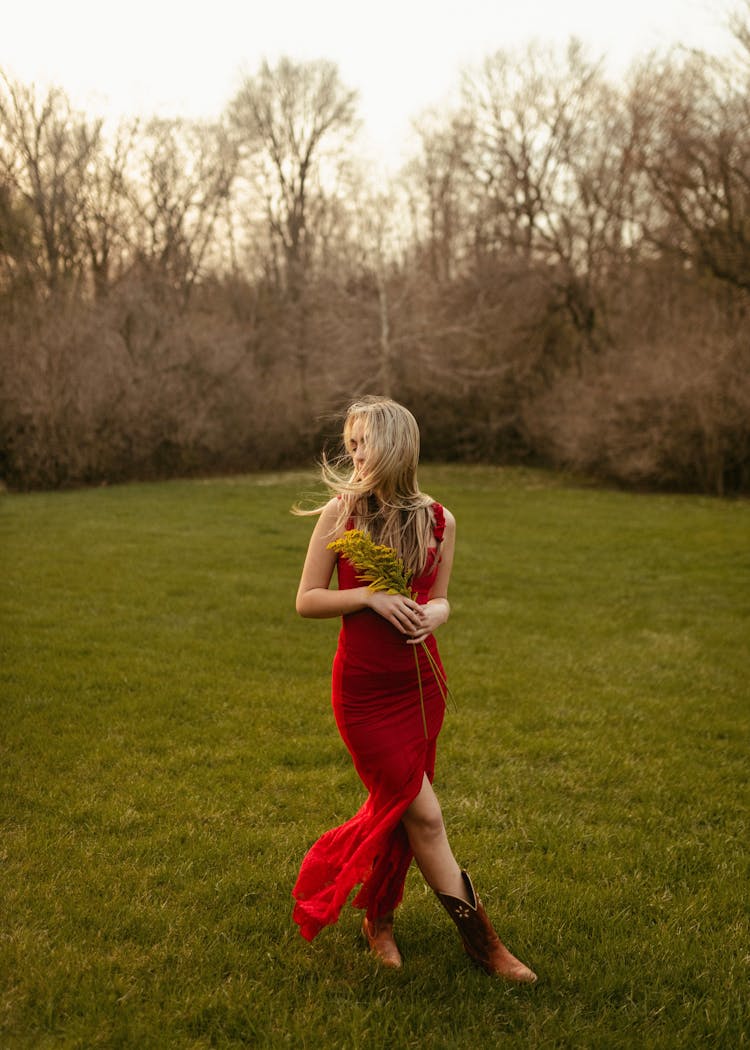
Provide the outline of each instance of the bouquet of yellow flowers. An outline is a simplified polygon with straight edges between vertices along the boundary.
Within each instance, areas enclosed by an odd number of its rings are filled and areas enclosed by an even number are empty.
[[[365,531],[357,529],[346,530],[341,538],[328,544],[328,549],[341,554],[351,563],[360,578],[366,581],[369,590],[401,595],[413,599],[417,597],[409,585],[414,572],[406,568],[397,551],[386,545],[376,544]],[[447,683],[424,640],[421,644],[445,701],[449,694]],[[425,712],[421,673],[418,654],[414,645],[414,652],[423,725],[426,739],[428,735]]]
[[[365,531],[357,529],[350,529],[339,539],[328,544],[328,549],[344,555],[357,571],[358,575],[368,583],[369,590],[384,591],[389,594],[400,594],[413,599],[413,594],[409,585],[413,572],[405,568],[402,560],[394,549],[385,545],[376,544]]]

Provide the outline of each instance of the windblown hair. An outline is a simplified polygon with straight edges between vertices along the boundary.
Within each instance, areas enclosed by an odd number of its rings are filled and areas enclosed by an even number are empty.
[[[395,548],[406,567],[418,574],[425,566],[432,535],[431,497],[420,491],[417,480],[420,440],[418,424],[410,411],[390,398],[369,396],[350,404],[343,425],[344,452],[331,463],[324,455],[321,467],[323,480],[331,492],[341,496],[337,530],[351,518],[355,527],[368,533],[374,541]],[[361,424],[367,452],[366,472],[358,475],[351,467],[351,432],[357,422]]]

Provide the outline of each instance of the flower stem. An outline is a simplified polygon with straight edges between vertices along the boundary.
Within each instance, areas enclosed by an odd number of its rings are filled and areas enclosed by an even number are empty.
[[[443,699],[447,706],[448,699],[453,701],[454,711],[456,708],[455,699],[445,677],[432,654],[427,646],[426,642],[421,643],[429,662]]]

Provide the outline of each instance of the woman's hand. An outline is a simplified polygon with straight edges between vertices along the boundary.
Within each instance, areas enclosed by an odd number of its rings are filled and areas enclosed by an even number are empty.
[[[439,626],[447,621],[450,610],[447,598],[437,598],[429,601],[426,605],[417,607],[419,608],[421,622],[417,630],[412,632],[411,637],[407,640],[407,644],[419,644],[432,634]]]
[[[439,626],[448,620],[450,608],[447,598],[438,598],[430,600],[426,605],[421,605],[409,598],[399,595],[390,595],[383,592],[374,592],[366,589],[369,607],[384,618],[403,634],[407,635],[407,644],[419,644],[432,634]]]
[[[412,637],[423,629],[423,608],[411,599],[401,595],[393,595],[382,592],[374,592],[367,589],[369,607],[402,633]]]

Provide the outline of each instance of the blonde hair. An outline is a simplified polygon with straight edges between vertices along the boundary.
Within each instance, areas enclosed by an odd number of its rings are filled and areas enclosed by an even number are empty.
[[[324,455],[321,466],[322,478],[332,493],[339,495],[341,504],[336,526],[338,531],[351,518],[355,527],[367,532],[375,541],[396,548],[406,567],[418,573],[424,568],[432,536],[432,497],[420,491],[417,480],[420,440],[418,424],[411,411],[388,397],[367,396],[351,404],[346,413],[343,428],[344,452],[331,463]],[[367,454],[366,472],[358,475],[351,467],[350,440],[352,430],[357,422],[362,425]]]

